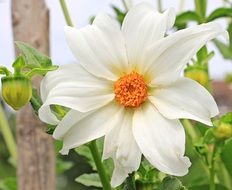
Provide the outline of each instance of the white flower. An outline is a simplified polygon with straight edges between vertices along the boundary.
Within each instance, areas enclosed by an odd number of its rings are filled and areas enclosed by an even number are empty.
[[[83,28],[79,30],[69,27],[64,28],[68,45],[80,64],[62,66],[56,71],[48,73],[41,85],[41,95],[44,103],[39,112],[40,119],[45,122],[58,125],[53,136],[63,141],[63,147],[60,153],[67,154],[69,150],[105,135],[103,158],[113,157],[115,166],[111,183],[113,187],[121,184],[129,173],[138,169],[142,153],[149,162],[162,172],[177,176],[186,175],[191,164],[188,158],[184,156],[185,148],[185,135],[183,127],[178,119],[183,118],[193,119],[211,126],[211,118],[218,114],[218,108],[213,98],[206,89],[191,79],[180,77],[182,69],[206,42],[225,32],[221,27],[214,23],[209,23],[182,30],[165,37],[165,32],[173,26],[176,17],[172,8],[161,14],[148,4],[142,3],[132,8],[126,16],[121,28],[115,21],[105,14],[101,14],[96,17],[92,25]],[[49,109],[54,104],[61,105],[72,109],[60,122]]]

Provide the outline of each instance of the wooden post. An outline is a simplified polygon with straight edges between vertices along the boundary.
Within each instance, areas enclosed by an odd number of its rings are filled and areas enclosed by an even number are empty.
[[[22,110],[17,113],[17,124],[16,135],[17,139],[18,161],[17,167],[18,187],[19,190],[55,190],[55,159],[53,142],[52,137],[46,134],[45,131],[46,126],[40,122],[38,118],[34,113],[30,105],[26,105]],[[49,14],[44,0],[12,0],[12,9],[13,27],[14,41],[22,41],[28,43],[45,54],[49,54]],[[39,88],[40,79],[38,78],[33,81],[35,87]]]

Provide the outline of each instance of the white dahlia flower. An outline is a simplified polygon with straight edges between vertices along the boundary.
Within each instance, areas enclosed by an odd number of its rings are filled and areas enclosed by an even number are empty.
[[[181,76],[181,71],[201,47],[208,41],[225,32],[222,28],[213,22],[196,26],[178,31],[165,37],[165,32],[173,26],[175,18],[174,9],[169,9],[163,13],[157,12],[150,4],[142,3],[130,9],[121,27],[115,21],[105,14],[101,14],[95,17],[93,24],[78,30],[71,27],[65,27],[65,33],[68,45],[80,64],[61,66],[58,70],[49,72],[43,80],[41,86],[41,93],[43,104],[39,111],[39,116],[41,120],[47,123],[58,125],[53,134],[54,138],[63,140],[63,147],[60,153],[67,154],[69,150],[101,137],[105,136],[104,144],[103,159],[111,157],[114,161],[114,170],[111,182],[112,186],[119,186],[130,173],[138,169],[140,164],[142,154],[155,167],[161,171],[170,175],[181,176],[186,175],[191,164],[188,158],[184,156],[185,148],[185,135],[184,128],[178,119],[183,118],[192,119],[211,126],[211,118],[218,114],[218,108],[213,98],[208,91],[195,81]],[[64,106],[71,109],[61,121],[57,119],[50,109],[50,105],[56,104]]]

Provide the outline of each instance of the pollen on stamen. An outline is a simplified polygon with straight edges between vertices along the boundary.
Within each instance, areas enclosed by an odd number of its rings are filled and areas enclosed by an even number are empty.
[[[142,75],[138,74],[138,73],[134,71],[122,77],[117,80],[114,85],[115,99],[118,103],[127,107],[135,108],[140,106],[146,99],[148,94],[147,91],[147,85]]]

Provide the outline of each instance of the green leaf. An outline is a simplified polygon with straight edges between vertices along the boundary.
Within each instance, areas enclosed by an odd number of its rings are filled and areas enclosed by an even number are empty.
[[[97,173],[94,173],[90,174],[84,174],[76,178],[75,181],[80,183],[86,186],[102,187],[102,185],[98,174]]]
[[[220,121],[226,123],[232,124],[232,112],[229,112],[227,113],[220,118]]]
[[[129,174],[129,175],[126,179],[124,183],[124,185],[123,190],[136,190],[135,183],[133,178],[133,174]]]
[[[71,167],[75,164],[73,162],[69,161],[65,160],[67,161],[61,160],[63,159],[58,158],[56,164],[56,172],[59,174],[61,174],[65,171],[71,168],[73,168]]]
[[[198,23],[200,22],[200,18],[198,14],[196,12],[192,11],[188,11],[184,12],[180,14],[176,17],[175,26],[180,29],[182,29],[186,27],[188,23],[188,22],[192,21],[196,21]]]
[[[159,190],[188,190],[187,188],[183,186],[180,180],[174,177],[169,176],[169,177],[164,178],[161,184],[158,189]]]
[[[92,169],[96,171],[97,170],[95,164],[95,163],[91,154],[89,147],[87,145],[83,145],[79,147],[74,150],[80,155],[86,158],[87,162],[89,163],[92,168]]]
[[[20,50],[23,56],[25,62],[28,68],[32,68],[30,69],[42,67],[44,68],[48,68],[52,66],[52,62],[50,58],[47,56],[39,52],[39,51],[34,48],[23,42],[22,42],[16,41],[18,42],[15,42],[17,46]]]
[[[221,155],[221,158],[224,163],[224,164],[231,176],[232,176],[232,158],[231,160],[232,156],[231,158],[232,154],[232,138],[227,141],[226,142],[224,146],[224,150],[223,148]]]
[[[227,45],[220,41],[216,39],[212,41],[214,42],[214,43],[219,50],[222,55],[225,59],[232,59],[232,53],[230,49]]]
[[[210,188],[208,184],[206,185],[202,185],[189,187],[188,190],[210,190]],[[221,185],[217,184],[216,184],[216,190],[229,190],[225,187]]]
[[[17,190],[17,183],[16,178],[7,178],[5,179],[0,181],[0,190]]]
[[[208,16],[207,21],[208,22],[212,21],[219,18],[228,17],[232,17],[232,8],[228,8],[223,7],[219,8],[218,8],[215,10]]]

